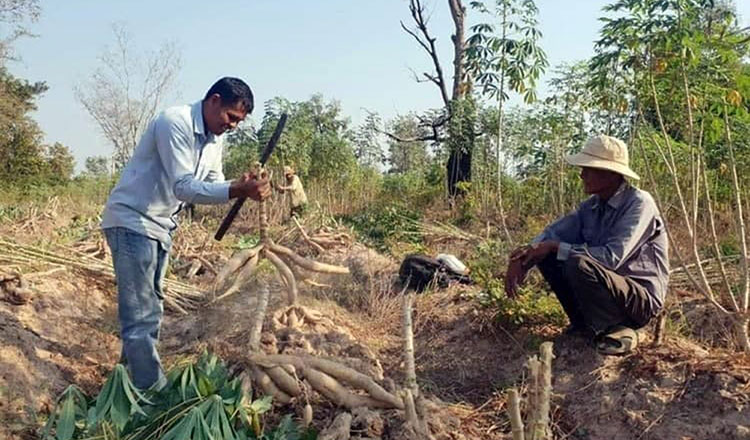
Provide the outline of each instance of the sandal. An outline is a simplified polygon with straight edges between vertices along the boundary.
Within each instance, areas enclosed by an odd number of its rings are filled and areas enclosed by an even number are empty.
[[[596,340],[596,348],[599,353],[605,355],[623,355],[629,353],[637,347],[639,338],[637,332],[631,328],[621,325],[612,327],[607,333],[599,335]]]

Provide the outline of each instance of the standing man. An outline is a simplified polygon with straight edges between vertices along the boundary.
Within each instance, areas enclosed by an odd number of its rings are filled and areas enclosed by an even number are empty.
[[[624,178],[639,179],[638,175],[629,168],[627,147],[623,141],[612,137],[601,135],[589,139],[580,153],[565,158],[569,163],[580,167],[585,192],[592,195],[573,212],[552,223],[530,243],[512,252],[506,274],[506,292],[510,298],[515,296],[529,269],[536,264],[558,298],[570,321],[567,333],[593,332],[597,350],[604,354],[624,354],[636,347],[638,340],[635,330],[647,324],[663,307],[668,281],[668,244],[663,221],[650,194],[631,186]]]
[[[233,182],[225,182],[221,164],[224,133],[236,127],[254,108],[253,94],[247,84],[238,78],[225,77],[216,82],[208,91],[204,99],[193,104],[168,108],[150,122],[107,202],[103,214],[102,227],[112,254],[118,292],[118,310],[123,357],[127,363],[135,385],[141,389],[162,387],[166,381],[156,348],[163,311],[162,281],[165,274],[174,231],[177,227],[177,215],[186,204],[220,204],[238,196],[261,200],[271,194],[268,181],[248,174]]]
[[[287,185],[285,186],[278,186],[278,188],[282,193],[286,191],[290,191],[290,200],[291,206],[290,217],[294,216],[298,217],[303,214],[306,208],[308,200],[300,179],[296,174],[294,169],[290,166],[284,166],[283,170]]]

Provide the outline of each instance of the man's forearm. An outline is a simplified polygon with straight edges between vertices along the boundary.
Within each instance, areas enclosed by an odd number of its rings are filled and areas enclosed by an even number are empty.
[[[225,182],[209,182],[199,181],[190,175],[186,175],[178,180],[175,184],[173,190],[176,198],[181,201],[196,204],[216,204],[225,203],[228,199],[228,188],[229,184]]]

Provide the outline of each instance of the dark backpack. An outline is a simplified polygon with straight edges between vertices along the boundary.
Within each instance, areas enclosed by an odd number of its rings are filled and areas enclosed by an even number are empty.
[[[463,284],[471,284],[472,282],[468,276],[456,273],[452,271],[441,262],[428,256],[419,254],[411,254],[406,256],[401,265],[399,271],[399,278],[403,286],[422,292],[428,286],[433,284],[440,288],[446,288],[452,282],[459,282]]]

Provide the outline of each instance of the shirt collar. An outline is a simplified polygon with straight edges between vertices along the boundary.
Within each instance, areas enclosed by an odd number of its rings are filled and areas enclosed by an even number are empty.
[[[194,134],[200,136],[204,139],[210,139],[214,136],[213,133],[206,133],[203,115],[202,108],[202,99],[193,104],[191,108],[192,124],[193,124]]]
[[[621,206],[624,201],[626,190],[631,187],[627,181],[623,181],[613,196],[607,201],[607,205],[615,209],[617,209]],[[599,209],[600,203],[601,201],[598,195],[594,197],[594,202],[592,205],[592,209]]]

